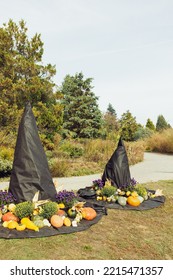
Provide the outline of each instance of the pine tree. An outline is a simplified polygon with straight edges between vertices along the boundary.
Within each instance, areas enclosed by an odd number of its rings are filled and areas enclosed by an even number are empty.
[[[133,141],[135,137],[135,134],[138,128],[138,125],[136,121],[136,118],[132,116],[132,115],[128,109],[126,112],[122,114],[120,121],[121,127],[121,132],[122,138],[126,141]]]
[[[109,103],[106,113],[103,116],[103,127],[105,132],[105,136],[110,138],[111,135],[115,136],[115,134],[118,134],[119,128],[119,121],[118,121],[116,112],[112,105]]]
[[[112,104],[109,103],[108,105],[107,112],[105,112],[115,116],[116,118],[117,116],[116,111],[115,110],[112,105]]]
[[[170,128],[170,126],[166,121],[163,115],[159,115],[157,119],[156,126],[156,131],[161,131],[165,129]]]
[[[155,131],[155,127],[152,121],[148,118],[146,124],[146,128],[151,129],[149,130]]]
[[[100,134],[100,130],[102,122],[102,116],[97,103],[98,99],[92,91],[92,85],[91,87],[92,78],[85,79],[82,73],[78,73],[73,76],[67,75],[62,83],[62,87],[61,91],[64,97],[62,102],[64,106],[64,117],[63,121],[64,125],[63,126],[65,134],[71,134],[75,138],[97,138]]]

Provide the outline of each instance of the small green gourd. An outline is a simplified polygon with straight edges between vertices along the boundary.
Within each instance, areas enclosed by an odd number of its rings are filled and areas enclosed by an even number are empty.
[[[39,219],[38,219],[34,221],[34,224],[39,228],[40,228],[44,227],[44,223],[43,220]]]

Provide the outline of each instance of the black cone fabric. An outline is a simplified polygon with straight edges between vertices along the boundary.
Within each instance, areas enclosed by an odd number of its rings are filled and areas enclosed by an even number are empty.
[[[27,201],[31,201],[38,190],[39,192],[39,200],[50,199],[55,201],[56,190],[52,180],[51,173],[50,175],[47,159],[44,150],[39,137],[35,119],[32,110],[30,103],[27,103],[19,126],[17,140],[15,150],[13,165],[12,173],[10,179],[9,191],[14,195],[18,202]]]
[[[105,167],[105,168],[104,172],[102,176],[102,180],[105,182],[107,179],[111,181],[112,183],[112,185],[116,186],[121,189],[122,189],[130,184],[131,179],[128,161],[128,157],[127,156],[125,147],[123,142],[121,138],[120,138],[117,149],[115,151],[109,160]]]

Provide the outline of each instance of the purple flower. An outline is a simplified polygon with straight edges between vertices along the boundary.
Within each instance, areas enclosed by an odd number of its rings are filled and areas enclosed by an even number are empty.
[[[132,177],[130,184],[130,185],[134,187],[137,183],[137,181],[133,178]]]
[[[57,203],[62,203],[67,207],[71,207],[78,198],[78,196],[72,191],[63,190],[63,191],[58,192],[55,196]]]
[[[104,181],[100,180],[102,179],[96,179],[98,180],[94,180],[93,183],[94,187],[98,189],[102,189],[104,186]]]
[[[11,203],[13,203],[17,200],[15,198],[11,193],[6,190],[4,191],[5,190],[0,190],[0,207],[1,209],[5,206],[4,205]]]

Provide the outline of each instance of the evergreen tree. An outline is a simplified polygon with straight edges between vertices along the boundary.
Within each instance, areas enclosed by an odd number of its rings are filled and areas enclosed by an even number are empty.
[[[64,124],[63,126],[65,134],[69,134],[71,133],[74,138],[97,138],[100,134],[100,130],[102,122],[102,116],[100,111],[98,107],[97,101],[98,99],[92,91],[92,85],[91,87],[92,78],[84,79],[83,73],[79,73],[74,76],[67,75],[62,83],[62,87],[61,91],[64,97],[63,99],[64,111]]]
[[[44,67],[42,63],[43,47],[43,43],[41,40],[41,35],[36,33],[31,39],[28,39],[27,32],[27,28],[25,23],[22,19],[18,25],[11,20],[9,20],[8,24],[4,24],[0,29],[0,96],[1,94],[0,103],[0,126],[8,131],[15,130],[20,116],[27,101],[30,101],[37,116],[37,123],[40,130],[46,133],[51,134],[58,130],[62,123],[62,106],[57,101],[61,96],[58,92],[55,84],[52,79],[56,72],[55,66],[49,64]]]
[[[118,121],[116,112],[112,105],[109,103],[106,113],[103,116],[103,126],[106,136],[106,137],[110,137],[113,133],[113,135],[118,133],[119,129],[119,121]]]
[[[138,128],[138,125],[136,121],[136,118],[132,116],[132,115],[128,109],[126,112],[122,114],[120,121],[121,128],[121,132],[122,138],[126,141],[133,141],[135,137],[135,134]]]
[[[116,118],[117,116],[116,111],[115,110],[111,104],[109,103],[108,105],[107,112],[105,112],[115,116]]]
[[[147,127],[145,127],[139,126],[137,130],[134,135],[134,140],[136,141],[140,139],[144,139],[149,137],[153,134],[153,130],[152,130]]]
[[[146,128],[151,129],[149,130],[155,131],[155,127],[152,121],[148,118],[146,124]]]
[[[170,128],[170,126],[166,121],[163,115],[159,115],[157,119],[156,126],[156,131],[161,131],[165,129]]]

